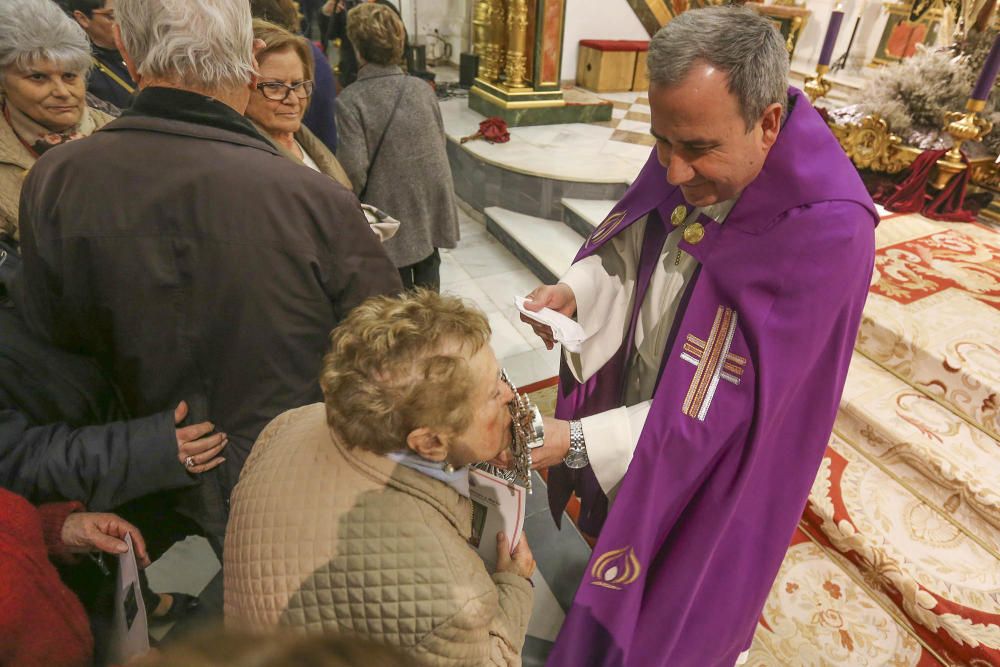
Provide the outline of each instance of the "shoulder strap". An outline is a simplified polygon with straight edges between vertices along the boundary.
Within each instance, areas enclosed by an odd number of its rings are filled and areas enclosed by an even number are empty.
[[[130,94],[135,92],[134,87],[127,83],[113,71],[96,57],[92,56],[92,61],[97,68]]]
[[[394,118],[407,82],[408,75],[404,74],[389,117],[378,141],[369,163],[364,187],[359,195],[359,200],[364,202],[370,180],[371,173],[378,156],[388,130]]]

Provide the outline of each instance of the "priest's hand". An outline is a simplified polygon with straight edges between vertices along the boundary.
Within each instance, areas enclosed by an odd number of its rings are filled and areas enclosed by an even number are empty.
[[[570,440],[569,421],[561,420],[544,417],[544,440],[542,446],[531,450],[532,462],[532,469],[538,469],[547,468],[562,463],[569,451]]]
[[[526,296],[525,308],[530,311],[535,312],[547,307],[568,317],[573,317],[576,312],[576,304],[575,295],[570,287],[562,282],[555,285],[542,285],[536,288]],[[551,328],[547,325],[537,322],[522,314],[519,319],[531,326],[536,334],[545,342],[546,348],[551,350],[555,343]]]

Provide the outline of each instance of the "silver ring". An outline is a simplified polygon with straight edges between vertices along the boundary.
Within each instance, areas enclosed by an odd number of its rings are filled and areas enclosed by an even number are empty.
[[[184,462],[184,464],[186,468],[190,468],[194,467],[195,463],[193,456],[187,456]]]

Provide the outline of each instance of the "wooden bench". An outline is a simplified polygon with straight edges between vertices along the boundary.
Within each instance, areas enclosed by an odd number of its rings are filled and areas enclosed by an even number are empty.
[[[649,45],[649,41],[613,40],[580,40],[576,82],[578,86],[597,92],[637,90],[646,90],[648,86],[648,77],[646,65],[646,54]]]

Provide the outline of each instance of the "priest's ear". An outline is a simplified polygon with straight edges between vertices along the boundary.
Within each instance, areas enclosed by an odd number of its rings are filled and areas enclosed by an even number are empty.
[[[780,130],[783,112],[783,105],[779,103],[773,103],[764,110],[760,123],[762,132],[761,139],[764,149],[770,149],[777,139]]]
[[[125,47],[121,35],[120,27],[116,22],[113,26],[113,40],[116,47],[121,55],[130,76],[137,86],[141,88],[140,82],[142,77],[138,74],[138,69],[134,60]]]
[[[445,461],[448,453],[447,441],[436,431],[427,427],[421,427],[412,431],[407,435],[406,442],[408,448],[426,460],[438,462]]]

